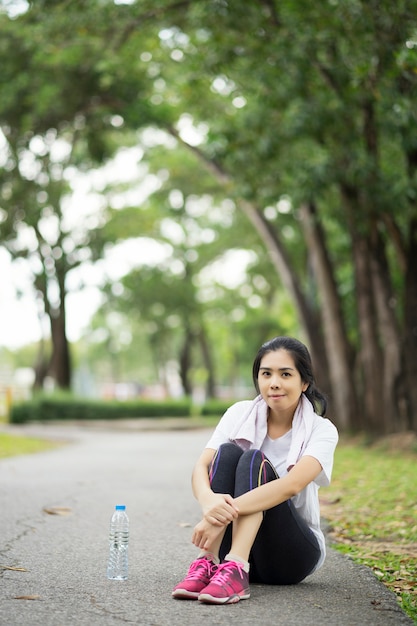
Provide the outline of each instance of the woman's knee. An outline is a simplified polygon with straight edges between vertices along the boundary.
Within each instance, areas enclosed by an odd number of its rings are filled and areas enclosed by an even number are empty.
[[[235,470],[244,451],[235,443],[230,442],[220,445],[213,459],[212,465],[227,465],[231,470]]]
[[[240,495],[272,480],[274,480],[278,477],[274,468],[267,457],[259,449],[245,451],[240,457],[236,471],[236,485],[235,496]]]
[[[235,474],[238,463],[243,451],[240,447],[233,443],[226,443],[221,445],[215,454],[209,469],[209,473],[210,483],[213,490],[233,494],[235,481]]]
[[[233,458],[239,459],[244,453],[243,449],[240,447],[235,443],[231,442],[226,442],[228,443],[221,444],[219,448],[223,453]]]

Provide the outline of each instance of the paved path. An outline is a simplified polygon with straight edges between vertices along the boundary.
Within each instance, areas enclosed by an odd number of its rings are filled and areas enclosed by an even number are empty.
[[[105,429],[49,426],[39,430],[52,438],[72,440],[71,444],[45,453],[0,460],[0,566],[22,568],[26,571],[0,568],[0,626],[115,626],[126,624],[153,626],[240,625],[331,626],[400,625],[413,623],[398,607],[394,596],[365,568],[355,565],[347,558],[330,549],[324,568],[299,585],[286,587],[252,585],[250,600],[227,606],[209,606],[190,601],[173,600],[170,595],[172,587],[184,574],[196,551],[190,542],[191,528],[198,519],[198,508],[190,493],[190,475],[193,463],[209,436],[205,430],[139,430],[132,428],[109,431]],[[129,580],[125,582],[108,581],[105,576],[109,520],[115,503],[126,503],[131,523]],[[50,515],[55,507],[68,507],[60,511],[65,515]]]

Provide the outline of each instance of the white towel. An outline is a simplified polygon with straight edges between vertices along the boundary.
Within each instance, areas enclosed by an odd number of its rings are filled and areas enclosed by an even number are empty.
[[[287,459],[287,471],[289,471],[301,457],[310,438],[313,429],[315,413],[312,404],[303,393],[294,415],[292,425],[292,439],[290,448]]]
[[[235,425],[235,429],[230,436],[230,440],[246,450],[252,447],[256,449],[260,448],[264,440],[267,433],[267,424],[268,406],[260,394],[252,402],[247,409],[241,416]]]
[[[252,448],[256,449],[260,448],[267,434],[267,426],[268,406],[260,394],[255,398],[236,424],[235,428],[230,437],[230,440],[236,443],[244,449]],[[310,438],[313,427],[315,414],[312,405],[303,393],[294,415],[292,425],[292,438],[290,448],[287,459],[287,472],[291,469],[302,455],[305,448]]]

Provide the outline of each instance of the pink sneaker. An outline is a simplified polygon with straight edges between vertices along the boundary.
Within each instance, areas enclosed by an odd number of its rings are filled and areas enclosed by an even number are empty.
[[[247,599],[250,597],[249,580],[249,575],[244,569],[243,564],[233,561],[226,561],[218,566],[213,575],[210,582],[201,592],[198,597],[199,601],[212,604],[224,604],[235,603],[243,599]]]
[[[195,599],[197,600],[200,593],[209,583],[218,566],[211,561],[211,560],[204,556],[199,558],[192,562],[185,578],[175,586],[172,592],[172,596],[175,598],[184,599]]]

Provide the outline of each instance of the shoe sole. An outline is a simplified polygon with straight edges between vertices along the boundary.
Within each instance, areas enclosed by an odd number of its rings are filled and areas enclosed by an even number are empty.
[[[199,594],[199,592],[193,592],[183,589],[178,589],[172,592],[172,597],[178,599],[198,600]]]
[[[215,604],[231,604],[239,602],[240,600],[249,599],[250,597],[250,593],[239,595],[240,594],[235,594],[231,596],[223,598],[221,597],[215,597],[208,594],[202,594],[198,595],[198,600],[204,603]]]

